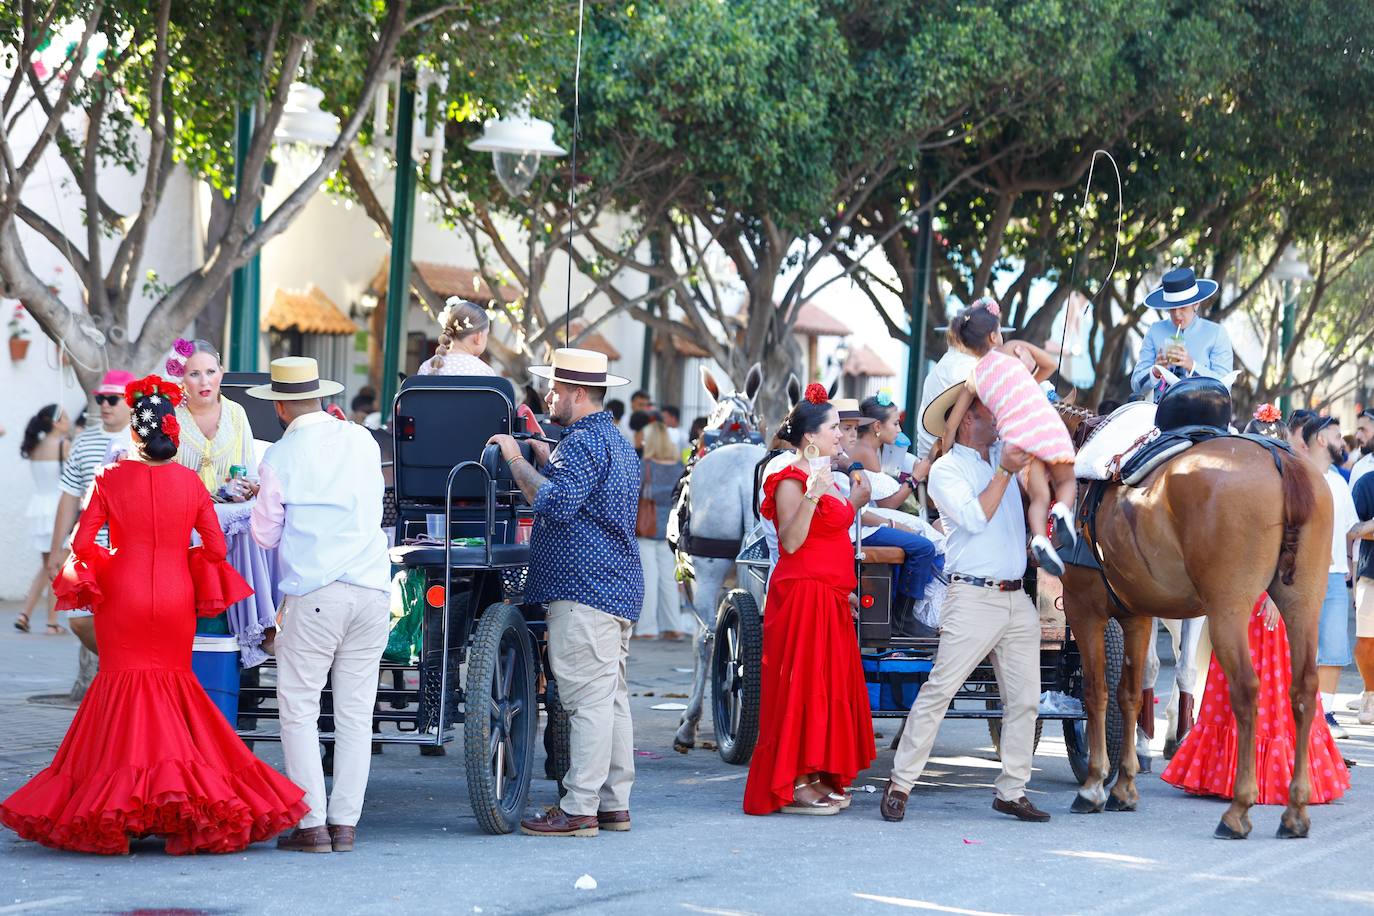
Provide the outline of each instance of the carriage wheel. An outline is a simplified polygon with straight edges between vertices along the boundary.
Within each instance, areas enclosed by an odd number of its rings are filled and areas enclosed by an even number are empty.
[[[496,603],[487,608],[478,621],[468,660],[465,692],[464,757],[470,800],[483,831],[494,834],[510,833],[518,826],[530,788],[537,721],[532,640],[520,610],[507,603]]]
[[[991,742],[997,759],[1001,761],[1001,753],[1000,748],[1002,729],[1002,720],[998,718],[990,718],[986,721]],[[1032,754],[1037,750],[1042,736],[1044,721],[1038,718],[1035,723]],[[990,710],[1001,708],[1001,700],[985,699],[985,707]]]
[[[1126,737],[1126,728],[1117,701],[1118,687],[1124,665],[1124,636],[1119,623],[1112,618],[1107,624],[1105,632],[1105,676],[1107,695],[1107,706],[1105,727],[1109,770],[1104,784],[1110,785],[1114,782],[1121,758],[1123,743]],[[1064,719],[1063,724],[1064,737],[1068,759],[1074,775],[1080,785],[1089,777],[1090,749],[1087,741],[1085,720]],[[1068,693],[1081,701],[1083,697],[1081,668],[1070,677]],[[1134,742],[1133,730],[1129,738]]]
[[[734,589],[727,593],[718,610],[711,665],[713,725],[719,754],[726,763],[743,765],[749,762],[758,737],[763,636],[761,617],[753,595],[742,589]]]
[[[544,745],[546,753],[545,770],[546,778],[558,783],[559,798],[563,797],[564,792],[562,781],[570,765],[570,721],[566,708],[561,705],[557,682],[549,678],[546,682],[545,701],[545,709],[547,716],[544,735]]]

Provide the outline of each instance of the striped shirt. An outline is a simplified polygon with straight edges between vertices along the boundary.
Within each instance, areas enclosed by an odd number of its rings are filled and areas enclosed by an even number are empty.
[[[1045,394],[1020,360],[998,350],[991,350],[978,360],[973,375],[977,395],[995,417],[999,437],[1048,463],[1071,462],[1075,459],[1072,444],[1063,421],[1051,406]]]
[[[107,463],[107,455],[113,442],[128,439],[128,428],[112,433],[98,426],[87,430],[76,438],[58,484],[60,489],[82,501],[83,508],[96,473]],[[107,530],[103,527],[97,536],[97,542],[102,546],[109,546]]]

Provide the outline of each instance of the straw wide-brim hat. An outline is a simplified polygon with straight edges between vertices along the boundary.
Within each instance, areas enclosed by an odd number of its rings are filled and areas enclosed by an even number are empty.
[[[931,401],[923,413],[921,419],[923,428],[934,437],[939,438],[945,435],[946,421],[959,396],[960,392],[965,386],[964,381],[952,385]]]
[[[630,380],[608,373],[609,360],[605,354],[589,350],[573,348],[559,348],[554,351],[551,365],[531,367],[529,371],[537,377],[567,384],[596,387],[615,387],[628,384]]]
[[[270,365],[271,383],[250,388],[245,392],[250,396],[264,400],[279,401],[302,400],[327,397],[344,391],[342,383],[320,379],[317,360],[307,357],[282,357],[272,361]]]
[[[861,412],[858,400],[850,398],[837,398],[830,402],[837,412],[840,422],[850,421],[855,422],[860,428],[877,422],[877,418],[864,416]]]

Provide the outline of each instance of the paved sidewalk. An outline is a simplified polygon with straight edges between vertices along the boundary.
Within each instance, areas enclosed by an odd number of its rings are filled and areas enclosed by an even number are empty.
[[[1301,843],[1274,840],[1279,808],[1256,808],[1252,840],[1232,844],[1210,838],[1224,803],[1187,797],[1152,775],[1142,776],[1140,812],[1077,817],[1067,813],[1075,788],[1058,726],[1049,724],[1036,757],[1031,797],[1055,817],[1044,826],[1021,823],[991,812],[991,783],[997,769],[983,722],[951,721],[942,729],[929,770],[913,795],[906,823],[886,824],[877,814],[878,793],[892,761],[887,747],[895,722],[879,720],[879,762],[862,779],[852,810],[834,818],[746,817],[739,808],[746,769],[726,765],[711,750],[679,755],[670,749],[678,712],[651,706],[679,702],[689,680],[689,646],[636,641],[630,667],[638,765],[632,833],[564,840],[482,835],[468,806],[460,747],[437,759],[392,745],[376,758],[356,853],[308,857],[258,845],[237,856],[166,857],[157,841],[138,841],[129,857],[108,858],[53,852],[0,831],[0,916],[7,913],[382,913],[705,913],[812,914],[929,911],[972,914],[1366,912],[1374,905],[1370,796],[1374,786],[1374,728],[1355,727],[1353,714],[1339,713],[1354,735],[1340,747],[1357,762],[1352,789],[1340,803],[1312,808],[1313,837]],[[13,605],[0,605],[0,792],[5,796],[50,760],[73,710],[28,702],[29,695],[65,693],[76,671],[76,639],[17,634],[10,627]],[[538,779],[531,803],[553,804],[554,784]],[[259,744],[261,757],[280,767],[279,746]],[[584,873],[598,881],[596,890],[573,889]],[[1356,690],[1352,670],[1343,688]]]

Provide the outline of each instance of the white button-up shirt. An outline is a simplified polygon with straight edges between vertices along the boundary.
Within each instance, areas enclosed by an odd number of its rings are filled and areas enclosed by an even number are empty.
[[[1374,454],[1367,454],[1359,458],[1353,467],[1350,475],[1349,484],[1352,494],[1356,484],[1362,476],[1374,470]]]
[[[362,427],[319,412],[301,416],[291,423],[281,439],[267,450],[259,467],[260,489],[251,517],[252,537],[265,548],[279,547],[280,586],[284,594],[302,596],[337,581],[386,592],[390,587],[390,567],[386,537],[381,528],[383,493],[380,450],[371,434]]]
[[[1332,562],[1328,572],[1345,575],[1350,572],[1347,541],[1346,536],[1351,529],[1360,523],[1350,487],[1334,468],[1328,468],[1324,476],[1333,496],[1333,523]]]
[[[990,448],[990,461],[985,461],[977,451],[959,443],[933,464],[928,484],[930,496],[939,508],[946,532],[945,549],[947,573],[998,580],[1012,580],[1024,577],[1026,569],[1026,524],[1020,489],[1015,479],[1010,481],[992,518],[985,517],[978,497],[992,481],[1003,448],[999,441]]]
[[[935,437],[926,431],[921,421],[926,409],[933,400],[953,385],[966,382],[977,360],[973,355],[951,348],[937,362],[925,379],[919,408],[916,419],[917,439],[917,458],[924,460],[935,443]]]

